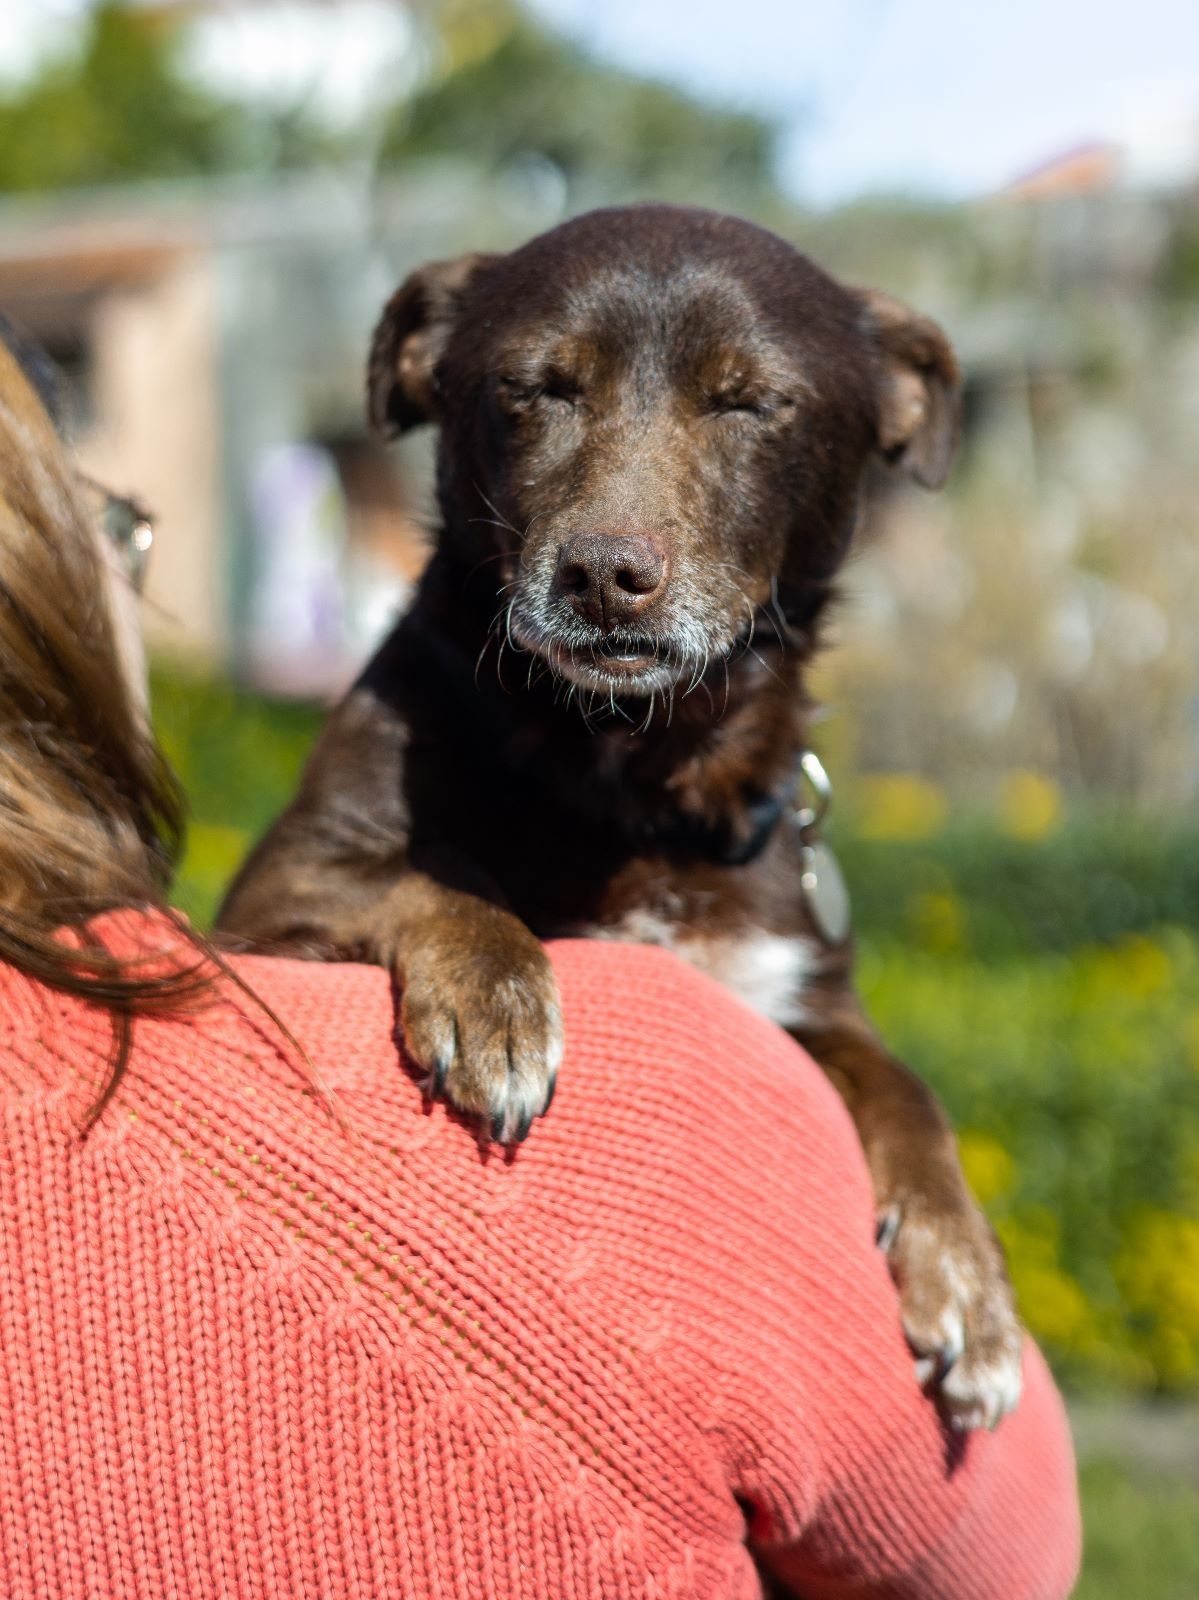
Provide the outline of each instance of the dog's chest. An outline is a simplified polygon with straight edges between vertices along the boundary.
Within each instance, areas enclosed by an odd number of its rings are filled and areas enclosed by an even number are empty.
[[[809,1020],[804,1001],[805,989],[818,968],[818,952],[814,942],[800,935],[779,934],[755,927],[732,933],[700,932],[653,911],[638,909],[627,912],[618,922],[585,930],[588,936],[647,944],[667,949],[721,983],[752,1008],[784,1028],[793,1028]]]

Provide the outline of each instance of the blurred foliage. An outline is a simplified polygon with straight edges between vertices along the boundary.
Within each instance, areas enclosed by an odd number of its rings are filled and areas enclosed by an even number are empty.
[[[776,134],[771,122],[757,115],[715,109],[678,90],[598,62],[570,40],[542,26],[515,5],[461,0],[436,9],[440,40],[434,45],[435,71],[409,104],[398,107],[382,146],[385,161],[427,156],[464,156],[497,170],[524,163],[550,163],[563,177],[576,200],[592,192],[699,198],[721,189],[738,194],[740,207],[771,184]]]
[[[941,1094],[960,1134],[965,1168],[1007,1245],[1023,1314],[1063,1375],[1079,1383],[1168,1391],[1199,1390],[1199,831],[1098,814],[1063,815],[1057,791],[1031,773],[1014,773],[1000,786],[996,816],[955,820],[936,786],[900,774],[841,786],[834,837],[855,895],[863,995],[887,1039]],[[282,705],[159,667],[152,687],[160,734],[192,800],[194,823],[177,896],[183,909],[204,923],[244,852],[289,798],[322,715],[316,708]]]
[[[277,113],[220,98],[191,83],[181,65],[185,7],[178,15],[101,0],[83,22],[79,48],[47,62],[30,81],[0,97],[0,193],[47,190],[150,179],[169,179],[228,172],[250,166],[279,167],[313,159],[325,147],[320,132],[300,114]]]
[[[947,796],[935,785],[902,773],[863,777],[847,787],[836,839],[854,895],[860,946],[859,981],[869,1008],[887,1040],[935,1087],[958,1128],[964,1163],[1008,1250],[1023,1315],[1065,1376],[1144,1389],[1191,1390],[1199,1387],[1199,830],[1191,823],[1088,808],[1069,813],[1055,785],[1033,773],[1016,771],[997,784],[993,815],[951,819]]]
[[[952,932],[926,946],[934,952],[985,960],[1069,951],[1088,944],[1108,944],[1167,925],[1199,929],[1199,828],[1176,817],[1154,820],[1091,807],[1070,813],[1054,831],[1034,840],[1005,831],[1002,809],[993,821],[949,820],[935,833],[921,839],[863,831],[856,805],[837,835],[847,873],[853,879],[858,920],[876,938],[919,943],[933,919],[947,925],[951,914],[934,909],[938,899],[953,902]],[[877,809],[866,814],[873,829],[879,828]],[[910,826],[906,813],[897,817],[897,827]]]
[[[1084,1561],[1074,1600],[1191,1600],[1199,1593],[1199,1485],[1187,1478],[1133,1473],[1116,1462],[1099,1460],[1084,1464],[1080,1474],[1084,1524]]]
[[[174,60],[174,36],[157,17],[106,2],[91,14],[81,52],[51,62],[29,83],[0,103],[0,189],[33,191],[151,176],[171,176],[210,171],[221,165],[227,141],[222,125],[227,109],[188,87],[178,75]]]
[[[151,674],[151,695],[159,738],[187,794],[191,816],[187,848],[177,888],[176,903],[196,922],[206,926],[214,914],[222,892],[249,847],[285,806],[295,789],[305,759],[323,716],[315,707],[272,701],[241,691],[227,681],[201,678],[160,666]]]
[[[1192,932],[1168,928],[1044,957],[1030,949],[1000,958],[972,956],[942,948],[943,920],[917,939],[879,938],[864,917],[859,980],[868,1008],[889,1044],[937,1089],[959,1133],[964,1163],[1007,1248],[1023,1316],[1065,1376],[1145,1389],[1189,1389],[1199,1386],[1199,944]]]
[[[1161,273],[1162,288],[1167,296],[1192,310],[1199,299],[1199,196],[1193,194],[1183,209],[1176,226],[1171,233]]]
[[[680,91],[592,60],[581,47],[536,22],[515,4],[457,0],[423,9],[422,55],[431,67],[414,96],[400,99],[385,119],[381,140],[371,112],[356,127],[322,128],[300,103],[288,108],[221,97],[193,82],[186,71],[187,7],[146,9],[121,0],[100,0],[84,22],[79,47],[48,62],[30,81],[0,97],[0,193],[285,168],[367,152],[387,167],[423,157],[451,157],[493,170],[525,168],[534,181],[539,170],[583,193],[669,193],[693,199],[738,193],[744,206],[773,195],[774,128],[761,116],[712,108]]]

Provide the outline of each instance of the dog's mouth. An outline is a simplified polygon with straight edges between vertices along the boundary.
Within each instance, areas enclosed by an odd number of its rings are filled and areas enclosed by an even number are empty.
[[[645,695],[677,681],[680,669],[673,652],[654,639],[642,635],[629,637],[610,636],[583,643],[548,642],[540,652],[561,676],[583,688]]]
[[[512,630],[515,643],[544,660],[558,676],[579,687],[598,693],[644,696],[666,690],[692,674],[692,669],[676,646],[665,640],[648,634],[617,630],[605,635],[582,638],[530,631],[515,623]]]
[[[574,656],[601,666],[628,671],[635,671],[658,661],[659,647],[653,639],[643,636],[622,639],[609,636],[599,640],[589,647],[571,651]]]

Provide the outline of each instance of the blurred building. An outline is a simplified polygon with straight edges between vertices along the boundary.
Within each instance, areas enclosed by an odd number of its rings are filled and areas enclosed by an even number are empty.
[[[342,684],[399,605],[425,557],[421,532],[426,476],[421,451],[385,452],[364,430],[363,377],[370,331],[383,301],[403,274],[420,261],[484,243],[510,244],[551,221],[526,194],[478,185],[460,171],[441,170],[366,197],[349,181],[315,177],[255,186],[162,187],[0,205],[0,307],[51,351],[65,374],[68,421],[87,471],[119,491],[134,491],[155,513],[159,527],[148,587],[147,630],[154,645],[205,663],[229,665],[263,687],[296,693],[327,693]]]

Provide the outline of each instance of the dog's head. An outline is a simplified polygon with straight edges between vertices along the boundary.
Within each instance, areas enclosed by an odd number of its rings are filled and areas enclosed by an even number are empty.
[[[862,467],[875,451],[935,488],[946,476],[958,429],[959,377],[952,349],[938,327],[885,296],[843,288],[780,238],[749,223],[699,210],[648,206],[594,212],[564,224],[508,255],[470,255],[421,268],[407,279],[386,307],[373,339],[368,381],[370,418],[386,434],[432,420],[440,424],[439,488],[448,546],[466,570],[490,570],[510,638],[544,658],[563,678],[604,693],[649,694],[692,679],[744,637],[759,609],[771,603],[802,628],[818,611],[850,539]]]

